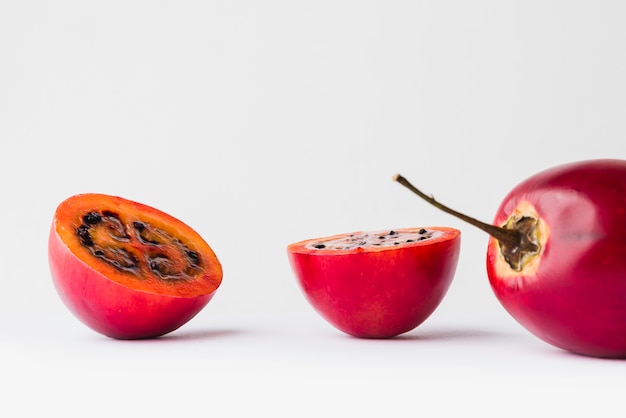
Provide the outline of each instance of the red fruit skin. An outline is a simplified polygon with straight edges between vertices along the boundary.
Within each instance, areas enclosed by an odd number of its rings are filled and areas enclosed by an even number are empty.
[[[351,251],[339,252],[310,251],[288,247],[288,256],[291,267],[306,298],[315,310],[333,326],[350,335],[361,338],[390,338],[414,329],[429,317],[439,305],[450,287],[456,269],[460,248],[460,232],[451,228],[438,228],[449,231],[454,236],[444,241],[392,248],[381,251],[371,251],[360,248]]]
[[[117,339],[138,339],[158,337],[173,331],[185,324],[204,308],[214,295],[216,291],[196,297],[178,297],[155,294],[122,286],[96,271],[76,257],[58,236],[53,225],[49,237],[49,264],[54,285],[61,299],[73,314],[86,325],[98,333]]]
[[[529,202],[550,231],[542,253],[534,268],[517,273],[500,268],[503,263],[496,240],[491,238],[487,254],[487,270],[491,286],[499,302],[526,329],[547,343],[568,351],[588,356],[616,358],[626,358],[626,160],[592,160],[563,165],[538,173],[516,186],[501,203],[494,220],[494,225],[503,225],[512,213],[525,202]]]

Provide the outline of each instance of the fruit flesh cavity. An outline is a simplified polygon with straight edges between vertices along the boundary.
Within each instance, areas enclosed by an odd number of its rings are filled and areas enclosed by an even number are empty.
[[[92,211],[82,217],[84,222],[75,230],[81,243],[90,250],[93,255],[121,270],[135,275],[140,278],[152,275],[164,280],[191,280],[195,275],[203,272],[202,265],[204,261],[198,254],[178,239],[159,229],[147,223],[135,220],[126,224],[121,222],[119,214],[109,211],[96,212]]]
[[[306,248],[311,249],[346,250],[351,250],[357,248],[367,248],[388,247],[417,242],[441,236],[441,231],[429,230],[422,228],[418,230],[391,230],[367,232],[358,232],[342,236],[336,236],[324,239],[312,240],[306,244]]]
[[[124,286],[148,292],[181,297],[191,297],[212,292],[219,286],[222,273],[220,264],[211,248],[195,231],[178,220],[153,208],[117,197],[94,194],[85,194],[72,197],[61,203],[55,215],[54,230],[64,244],[80,260],[107,278]]]

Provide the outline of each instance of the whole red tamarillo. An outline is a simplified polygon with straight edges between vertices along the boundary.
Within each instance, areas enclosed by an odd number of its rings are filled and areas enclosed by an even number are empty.
[[[452,215],[458,217],[490,234],[487,252],[487,272],[492,290],[503,307],[527,330],[545,342],[564,350],[593,357],[626,358],[626,232],[626,160],[602,159],[574,162],[554,167],[531,176],[512,189],[500,204],[492,224],[486,224],[443,205],[422,192],[399,174],[394,179],[430,203]]]

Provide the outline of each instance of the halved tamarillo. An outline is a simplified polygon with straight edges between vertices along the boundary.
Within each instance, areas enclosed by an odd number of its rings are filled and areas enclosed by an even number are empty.
[[[288,245],[287,250],[290,265],[307,300],[316,311],[335,328],[353,336],[363,338],[390,338],[414,329],[429,317],[442,301],[452,281],[456,269],[460,247],[460,231],[454,228],[438,227],[402,228],[382,231],[356,232],[306,240]]]
[[[626,160],[604,159],[573,162],[548,169],[531,176],[514,187],[503,200],[495,215],[493,225],[483,223],[446,207],[416,188],[402,176],[396,175],[394,179],[435,206],[476,226],[490,234],[487,252],[487,272],[491,287],[500,303],[527,330],[545,342],[567,351],[594,357],[626,358],[626,221]]]
[[[134,339],[158,337],[178,329],[204,308],[214,295],[222,280],[222,267],[215,253],[199,234],[183,222],[157,209],[119,197],[101,194],[79,194],[66,199],[56,208],[49,236],[48,255],[50,269],[54,285],[61,299],[75,316],[94,331],[116,339]]]

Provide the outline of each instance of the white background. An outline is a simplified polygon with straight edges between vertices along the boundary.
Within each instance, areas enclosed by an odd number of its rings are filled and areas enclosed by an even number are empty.
[[[366,415],[435,416],[438,410],[457,417],[468,411],[503,416],[577,411],[598,416],[618,415],[626,382],[626,363],[570,356],[539,341],[510,319],[491,293],[484,268],[487,235],[432,208],[390,179],[398,171],[439,200],[480,219],[490,221],[501,199],[515,184],[539,170],[565,162],[600,157],[626,158],[626,3],[618,1],[64,1],[0,1],[0,166],[2,238],[0,245],[0,375],[2,416],[31,416],[39,407],[73,416],[184,416],[241,416]],[[52,287],[47,262],[47,234],[55,208],[64,199],[81,191],[114,194],[155,206],[185,221],[205,237],[223,262],[224,281],[213,301],[190,324],[157,341],[121,342],[103,338],[76,321],[61,303]],[[300,293],[286,260],[286,244],[308,238],[352,231],[447,224],[463,230],[462,252],[454,283],[438,310],[421,327],[394,341],[362,341],[343,336],[314,313]]]

